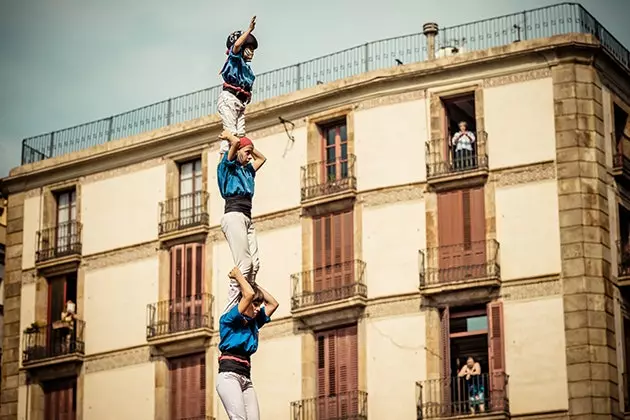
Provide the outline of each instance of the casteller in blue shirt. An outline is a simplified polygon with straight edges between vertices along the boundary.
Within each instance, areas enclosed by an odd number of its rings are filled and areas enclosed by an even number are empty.
[[[252,200],[254,195],[255,187],[255,180],[256,170],[250,161],[244,165],[240,163],[236,155],[233,160],[229,160],[229,152],[223,153],[223,155],[217,167],[217,179],[220,192],[225,201],[225,213],[233,211],[241,212],[251,219]],[[251,143],[248,138],[242,138],[241,143],[248,141]]]
[[[252,90],[255,79],[255,75],[249,63],[243,58],[243,49],[240,49],[236,54],[233,47],[231,47],[228,53],[228,57],[221,71],[221,75],[224,82],[231,86],[242,89],[247,92],[251,92]]]
[[[255,318],[251,318],[239,312],[238,305],[235,305],[231,310],[221,316],[220,321],[220,340],[219,349],[222,353],[226,353],[248,357],[255,353],[258,348],[258,335],[259,329],[272,320],[266,314],[264,306],[259,311]]]

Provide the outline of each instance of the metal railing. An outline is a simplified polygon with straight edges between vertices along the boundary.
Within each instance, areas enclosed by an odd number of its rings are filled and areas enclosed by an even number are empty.
[[[625,278],[630,277],[630,242],[628,241],[617,240],[616,245],[617,245],[618,265],[618,269],[617,278]]]
[[[464,377],[452,377],[421,381],[416,383],[416,397],[417,419],[452,417],[473,414],[505,412],[509,412],[509,395],[508,382],[509,376],[504,373],[494,373],[471,376],[468,380]]]
[[[85,350],[84,335],[85,321],[77,320],[66,322],[59,321],[39,327],[29,327],[23,334],[23,364],[30,363],[61,356],[68,356],[74,354],[79,354],[83,355]]]
[[[456,146],[451,144],[451,138],[445,139],[440,138],[427,141],[426,146],[426,165],[428,178],[450,174],[464,173],[470,171],[482,169],[488,169],[488,156],[486,146],[487,133],[483,132],[475,132],[475,140],[471,145],[473,150],[461,149],[456,151]]]
[[[164,201],[159,204],[160,208],[160,214],[159,233],[160,235],[192,227],[209,224],[208,202],[209,198],[209,193],[205,191],[197,191],[197,192],[186,194]]]
[[[213,308],[214,298],[211,294],[203,293],[181,298],[161,301],[147,305],[147,338],[154,338],[167,335],[199,329],[213,329]]]
[[[341,300],[357,296],[367,297],[367,285],[365,279],[365,262],[358,259],[298,273],[291,275],[292,290],[291,309],[295,310],[307,307]]]
[[[592,34],[598,39],[605,51],[626,69],[630,71],[630,52],[615,38],[581,5],[573,3],[563,3],[555,5],[506,15],[441,29],[436,39],[436,49],[456,47],[462,52],[480,50],[521,41],[572,33]],[[115,140],[215,113],[217,98],[223,87],[219,85],[149,105],[127,112],[69,128],[24,139],[22,143],[22,165],[62,155]],[[393,67],[400,63],[408,64],[426,60],[426,37],[419,33],[367,43],[308,61],[257,75],[252,97],[255,102],[370,71]]]
[[[329,396],[312,398],[291,402],[291,420],[366,420],[368,413],[368,396],[367,392],[361,391],[350,391]]]
[[[499,251],[499,243],[495,240],[485,240],[465,243],[454,245],[441,246],[420,250],[418,254],[419,262],[419,284],[420,288],[445,284],[464,282],[468,280],[490,278],[500,278]]]
[[[40,262],[71,255],[81,254],[82,250],[81,234],[82,232],[82,224],[75,220],[61,223],[56,226],[44,229],[37,232],[38,240],[38,246],[36,254],[36,261]]]
[[[301,167],[301,197],[302,201],[311,199],[327,195],[331,195],[356,189],[356,172],[355,168],[356,158],[354,154],[348,154],[347,156],[329,160],[310,163]]]

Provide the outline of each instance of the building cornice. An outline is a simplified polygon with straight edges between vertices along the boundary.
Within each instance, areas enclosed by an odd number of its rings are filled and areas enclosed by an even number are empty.
[[[573,34],[520,42],[504,46],[370,72],[273,98],[250,105],[247,114],[249,131],[253,132],[277,125],[279,116],[289,120],[298,120],[331,108],[355,104],[387,95],[401,94],[447,84],[451,77],[460,76],[471,78],[490,78],[540,68],[549,68],[555,61],[569,57],[586,58],[595,54],[599,49],[599,43],[590,35]],[[138,163],[150,159],[160,158],[178,151],[215,143],[220,130],[219,116],[211,115],[194,120],[111,142],[65,155],[22,166],[12,170],[10,176],[2,180],[4,194],[13,194],[46,185]]]

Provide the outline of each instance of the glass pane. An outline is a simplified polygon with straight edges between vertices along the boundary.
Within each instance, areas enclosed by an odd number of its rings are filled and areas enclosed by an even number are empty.
[[[347,128],[345,124],[340,127],[340,138],[341,142],[346,142],[347,140]]]
[[[328,165],[327,168],[327,177],[326,181],[335,180],[336,178],[336,165],[332,164],[334,165]]]
[[[336,130],[334,129],[328,129],[327,132],[327,143],[326,141],[327,146],[330,146],[335,144],[335,140]]]
[[[201,160],[199,159],[194,162],[194,169],[195,175],[200,175],[202,170]]]
[[[347,143],[343,143],[342,145],[341,143],[341,158],[342,160],[346,160],[348,157],[347,148],[348,150]]]
[[[484,316],[471,317],[466,319],[467,321],[467,331],[474,331],[487,330],[488,326],[488,319],[486,315],[482,315]]]
[[[193,179],[189,178],[190,179],[182,179],[180,182],[180,196],[187,194],[189,194],[193,192]]]
[[[193,170],[192,163],[186,163],[181,165],[180,170],[180,178],[182,179],[189,178],[192,176]]]
[[[326,149],[326,159],[327,163],[331,163],[335,162],[336,158],[335,148],[334,146]]]
[[[58,207],[67,207],[69,203],[69,194],[67,193],[63,193],[58,196]]]

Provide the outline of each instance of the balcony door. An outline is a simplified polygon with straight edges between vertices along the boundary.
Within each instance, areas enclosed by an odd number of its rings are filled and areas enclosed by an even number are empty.
[[[169,311],[169,329],[171,333],[200,328],[207,325],[208,320],[205,318],[209,315],[205,309],[209,303],[205,302],[203,281],[204,275],[204,244],[196,243],[190,243],[172,247],[170,252],[171,256],[171,277]]]
[[[358,360],[357,325],[344,327],[317,333],[317,361],[318,365],[317,376],[318,391],[317,406],[317,420],[333,420],[349,418],[355,418],[360,414],[367,413],[359,413],[360,403],[360,398],[358,390]]]
[[[69,190],[57,194],[56,232],[56,255],[62,255],[71,252],[72,248],[76,241],[77,227],[75,222],[77,217],[76,200],[76,190]]]
[[[484,187],[466,189],[446,192],[438,194],[438,246],[439,281],[443,283],[450,283],[473,278],[478,278],[487,276],[486,261],[485,220]]]
[[[179,195],[179,220],[180,228],[195,224],[200,222],[199,218],[202,213],[203,204],[202,185],[202,162],[200,158],[192,161],[184,163],[180,165]]]
[[[206,419],[206,365],[204,353],[169,359],[170,415],[170,420],[189,420]]]
[[[62,380],[43,382],[44,398],[44,416],[46,420],[76,420],[77,393],[76,378]]]
[[[348,297],[355,282],[354,251],[354,225],[353,221],[354,213],[352,209],[321,216],[313,218],[313,260],[314,268],[313,279],[314,305]]]
[[[326,184],[332,188],[340,181],[348,178],[349,174],[349,164],[348,141],[346,120],[324,126],[320,129],[322,136],[322,149],[324,165],[322,167],[322,180],[321,184]]]

